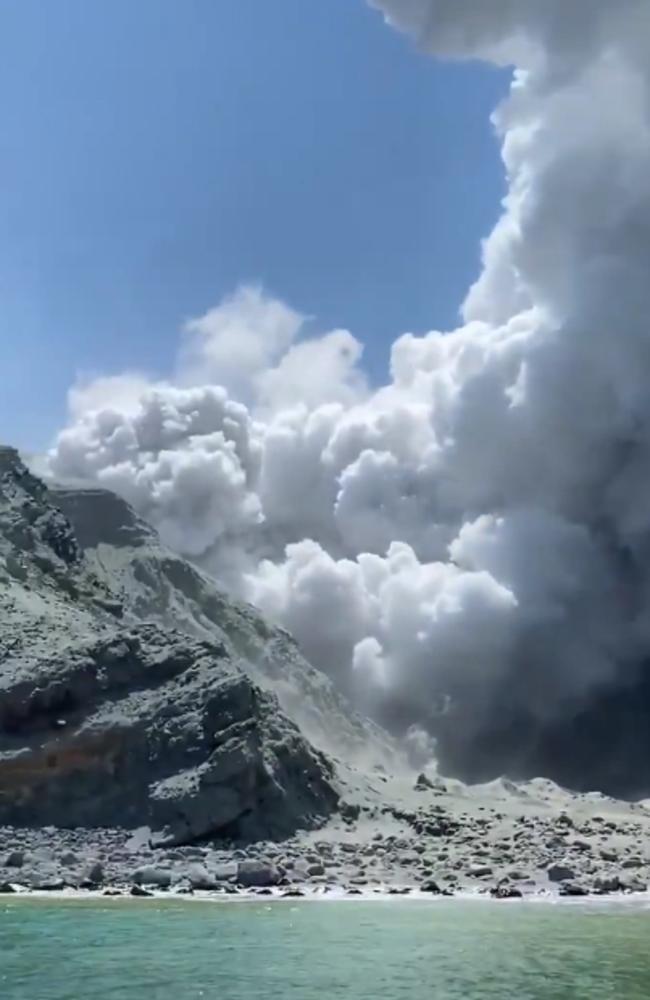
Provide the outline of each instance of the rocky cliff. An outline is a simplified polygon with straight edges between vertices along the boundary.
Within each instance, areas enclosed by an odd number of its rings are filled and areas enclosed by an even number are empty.
[[[303,662],[289,637],[272,629],[251,609],[230,604],[199,572],[160,548],[153,530],[138,520],[125,504],[103,491],[53,491],[26,469],[15,450],[0,450],[0,824],[151,827],[157,839],[180,844],[208,836],[249,839],[278,837],[320,824],[337,806],[338,790],[334,766],[323,751],[314,747],[282,709],[272,689],[276,679],[305,671],[305,684],[320,704],[334,697],[328,684]],[[362,722],[341,710],[351,734],[361,739]],[[270,678],[264,691],[254,677]]]
[[[340,695],[329,678],[306,661],[289,632],[266,621],[256,609],[225,594],[213,578],[160,544],[156,531],[140,519],[124,500],[104,489],[54,486],[51,492],[52,499],[69,520],[88,569],[115,602],[124,608],[135,620],[155,621],[167,627],[171,625],[193,637],[223,644],[229,657],[253,682],[276,695],[285,713],[297,724],[313,744],[338,759],[342,767],[351,761],[364,766],[382,765],[393,768],[400,754],[386,733],[350,708],[349,703]]]

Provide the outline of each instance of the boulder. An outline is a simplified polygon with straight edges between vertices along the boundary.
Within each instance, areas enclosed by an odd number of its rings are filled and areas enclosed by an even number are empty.
[[[561,884],[559,891],[559,896],[572,897],[581,897],[589,894],[589,890],[584,886],[577,882],[566,881]]]
[[[572,880],[576,877],[576,872],[567,864],[558,863],[550,865],[547,869],[547,874],[549,881],[556,883]]]
[[[196,890],[211,891],[217,890],[221,887],[223,880],[217,879],[214,871],[210,871],[204,865],[193,865],[183,871],[183,876],[191,888]]]
[[[233,861],[231,862],[224,862],[211,866],[210,870],[214,877],[219,882],[231,882],[236,881],[238,872],[238,861]]]
[[[648,888],[647,883],[640,879],[633,877],[620,878],[621,889],[625,892],[631,893],[640,892],[646,892]]]
[[[30,889],[37,891],[60,891],[67,887],[68,884],[64,878],[59,876],[46,876],[37,876],[30,881]]]
[[[104,882],[104,868],[101,862],[95,861],[90,864],[85,870],[83,876],[83,882],[86,887],[98,886]]]
[[[280,874],[276,866],[267,862],[248,860],[239,862],[237,872],[237,881],[240,886],[247,887],[264,887],[276,885],[280,879]]]
[[[6,858],[4,863],[6,867],[19,868],[23,866],[25,859],[25,854],[23,850],[13,850]]]
[[[494,898],[501,899],[523,898],[523,893],[519,888],[511,885],[506,882],[502,882],[490,889],[490,895]]]
[[[622,891],[625,885],[617,875],[613,875],[611,876],[603,876],[595,878],[593,885],[594,892],[598,894],[607,894]]]
[[[135,885],[144,886],[142,885],[154,886],[161,889],[166,889],[170,887],[172,882],[172,874],[171,870],[152,866],[144,866],[135,870],[132,877]]]
[[[147,898],[151,898],[154,894],[150,891],[137,884],[133,884],[130,889],[130,895],[134,897]]]
[[[340,802],[339,807],[339,812],[344,821],[350,823],[355,822],[359,818],[361,811],[360,806],[356,803]]]
[[[482,864],[470,864],[465,870],[465,874],[474,878],[483,878],[492,874],[493,870],[491,866]]]

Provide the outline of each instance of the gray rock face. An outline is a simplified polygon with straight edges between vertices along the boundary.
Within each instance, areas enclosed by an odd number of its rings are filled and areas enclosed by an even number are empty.
[[[138,516],[129,505],[108,490],[87,488],[83,489],[55,488],[52,492],[53,498],[73,526],[75,536],[80,548],[85,551],[101,544],[121,548],[157,543],[156,531]]]
[[[296,723],[307,738],[322,750],[335,756],[394,765],[397,748],[384,731],[353,711],[326,676],[305,661],[290,633],[265,621],[255,608],[226,596],[214,579],[161,545],[154,530],[142,521],[124,500],[107,491],[95,488],[74,489],[54,486],[51,495],[72,525],[87,567],[108,593],[108,597],[140,620],[157,621],[165,627],[173,626],[185,633],[224,646],[231,658],[253,682],[276,695],[284,712]]]
[[[0,615],[4,624],[0,641],[0,824],[72,827],[149,827],[158,843],[182,844],[204,837],[272,839],[318,825],[336,806],[338,800],[331,761],[307,741],[270,692],[261,690],[244,671],[227,637],[190,635],[140,618],[135,601],[85,556],[68,518],[57,508],[47,487],[27,471],[14,451],[0,448]],[[75,508],[85,542],[94,541],[100,524],[113,543],[112,554],[154,536],[134,515],[130,520],[114,513],[126,505],[97,490],[100,500],[96,520],[85,520],[89,507],[67,492],[68,507]]]

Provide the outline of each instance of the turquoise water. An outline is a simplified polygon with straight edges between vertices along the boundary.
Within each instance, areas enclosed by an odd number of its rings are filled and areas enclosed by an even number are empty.
[[[650,995],[650,911],[620,907],[471,902],[298,902],[211,904],[146,901],[53,902],[36,900],[9,900],[0,904],[0,999],[11,1000],[191,1000],[330,1000],[344,997],[353,1000],[472,1000],[480,998],[647,999]]]

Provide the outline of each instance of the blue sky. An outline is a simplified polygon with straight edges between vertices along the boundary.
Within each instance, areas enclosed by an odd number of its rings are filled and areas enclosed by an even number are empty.
[[[374,381],[384,376],[390,342],[401,332],[450,327],[479,262],[479,242],[497,218],[504,182],[488,115],[507,87],[506,76],[481,66],[440,65],[419,54],[359,0],[60,0],[0,0],[0,365],[4,374],[0,411],[1,438],[29,449],[42,449],[65,418],[65,393],[78,372],[109,374],[132,368],[164,374],[176,353],[180,324],[215,304],[242,281],[256,281],[314,319],[318,329],[346,326],[366,344],[365,363]]]

